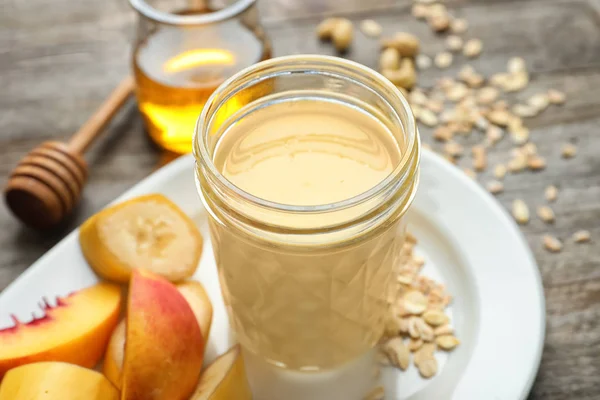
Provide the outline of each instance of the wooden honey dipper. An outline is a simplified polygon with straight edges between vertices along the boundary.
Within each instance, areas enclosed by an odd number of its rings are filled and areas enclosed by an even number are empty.
[[[72,137],[68,143],[53,141],[45,142],[26,155],[12,172],[5,188],[5,201],[15,216],[28,226],[37,229],[49,228],[61,222],[74,208],[78,202],[87,177],[87,165],[82,155],[131,94],[134,87],[133,77],[129,76],[122,81],[100,107]]]

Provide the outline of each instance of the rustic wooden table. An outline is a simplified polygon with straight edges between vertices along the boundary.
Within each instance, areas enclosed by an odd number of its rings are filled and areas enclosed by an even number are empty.
[[[543,189],[551,183],[560,188],[559,198],[553,205],[557,221],[551,228],[535,217],[523,230],[536,256],[542,274],[547,302],[547,335],[541,367],[530,399],[600,399],[600,201],[600,16],[600,0],[448,0],[447,5],[454,15],[466,18],[471,23],[467,36],[481,38],[484,43],[484,53],[471,64],[487,76],[505,69],[508,58],[518,55],[525,58],[532,74],[532,84],[518,96],[525,98],[532,93],[552,87],[565,91],[568,99],[564,106],[556,107],[529,121],[533,142],[548,161],[548,167],[542,172],[506,176],[504,192],[497,199],[508,208],[515,198],[523,198],[532,206],[543,204]],[[4,185],[8,173],[25,153],[44,140],[65,139],[78,128],[129,70],[129,55],[135,16],[125,0],[86,1],[54,0],[5,0],[0,18],[0,137],[0,183]],[[87,158],[92,168],[82,203],[66,226],[51,233],[39,234],[23,228],[14,220],[5,207],[0,207],[0,289],[4,288],[34,261],[86,218],[161,165],[165,158],[147,139],[135,104],[131,102],[112,123],[107,133],[94,147]],[[419,36],[425,53],[432,55],[443,49],[444,41],[410,15],[411,0],[345,1],[303,0],[263,0],[260,6],[263,19],[273,41],[275,55],[299,53],[333,53],[331,46],[317,42],[314,35],[314,27],[325,15],[343,15],[357,21],[372,17],[382,24],[387,34],[403,29]],[[592,243],[576,245],[567,240],[562,253],[550,254],[541,245],[542,234],[550,232],[565,240],[578,228],[592,232]],[[376,66],[378,47],[374,41],[357,32],[354,47],[346,56],[372,67]],[[420,75],[420,84],[426,87],[443,75],[456,74],[464,59],[443,72],[433,67]],[[511,144],[505,139],[489,153],[490,165],[506,160]],[[560,159],[560,144],[570,140],[577,144],[579,151],[575,160]],[[425,142],[431,142],[431,131],[424,129],[422,133]],[[479,177],[482,182],[489,180],[492,174],[488,171]]]

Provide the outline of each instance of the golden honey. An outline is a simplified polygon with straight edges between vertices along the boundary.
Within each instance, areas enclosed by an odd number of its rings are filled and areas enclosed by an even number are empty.
[[[160,25],[137,43],[133,58],[133,68],[137,86],[136,91],[139,108],[150,136],[154,142],[164,149],[178,153],[190,152],[194,125],[207,99],[222,82],[236,72],[252,64],[270,57],[270,48],[266,38],[260,27],[252,27],[240,20],[233,19],[216,24],[193,26]],[[183,11],[176,14],[187,17],[212,13],[212,9]]]

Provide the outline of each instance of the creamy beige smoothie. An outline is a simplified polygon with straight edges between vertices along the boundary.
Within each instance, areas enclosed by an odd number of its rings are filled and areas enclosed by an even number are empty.
[[[340,228],[340,240],[324,243],[308,238],[306,246],[286,244],[284,240],[276,243],[252,233],[252,224],[242,232],[211,221],[213,244],[226,301],[235,331],[245,348],[282,367],[303,370],[317,370],[334,368],[354,359],[372,348],[381,336],[389,284],[393,278],[404,231],[399,215],[392,214],[387,222],[368,233],[357,231],[350,237]],[[342,102],[306,99],[272,104],[248,114],[224,131],[215,148],[212,160],[219,172],[234,185],[252,195],[271,202],[296,206],[317,206],[344,201],[367,191],[385,179],[399,163],[402,155],[402,144],[378,118]],[[319,226],[329,226],[332,222],[327,215],[306,216]],[[364,209],[351,207],[344,211],[348,220],[360,217]],[[278,225],[292,226],[305,222],[291,218]],[[281,228],[277,233],[285,236],[286,230]]]

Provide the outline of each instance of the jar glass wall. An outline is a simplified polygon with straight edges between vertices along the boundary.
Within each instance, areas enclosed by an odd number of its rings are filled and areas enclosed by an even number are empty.
[[[335,57],[305,55],[276,58],[248,68],[228,80],[210,97],[197,124],[194,142],[197,183],[201,197],[209,214],[212,242],[224,296],[232,324],[242,345],[249,351],[281,367],[311,371],[334,368],[357,358],[373,347],[381,337],[386,313],[405,233],[404,216],[412,201],[418,181],[419,141],[414,119],[406,100],[392,84],[376,72],[359,64]],[[272,167],[260,185],[260,194],[245,186],[248,181],[238,179],[252,168],[277,160],[285,160],[286,166],[301,162],[304,158],[316,162],[323,158],[352,169],[371,163],[385,173],[376,182],[350,197],[343,197],[348,184],[354,185],[366,175],[360,170],[350,182],[332,182],[329,190],[316,190],[317,200],[305,199],[292,188],[305,187],[296,182],[294,170],[279,171]],[[318,134],[322,121],[337,120],[325,128],[344,127],[340,132]],[[322,170],[321,175],[335,178],[336,168]],[[227,144],[238,134],[244,137],[234,145]],[[244,173],[233,177],[232,165]],[[251,136],[257,132],[266,132],[271,136]],[[292,189],[270,191],[288,185]],[[332,202],[318,202],[331,196]]]

